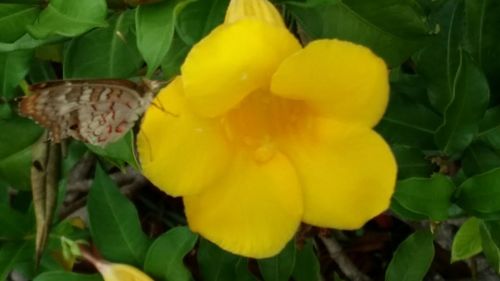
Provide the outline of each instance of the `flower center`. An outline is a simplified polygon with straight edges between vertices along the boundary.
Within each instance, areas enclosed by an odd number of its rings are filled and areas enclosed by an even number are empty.
[[[285,138],[293,137],[304,132],[310,125],[310,110],[305,102],[281,98],[264,91],[255,91],[244,99],[238,106],[227,113],[221,120],[227,138],[230,143],[235,144],[240,148],[248,149],[253,152],[255,160],[259,162],[266,162],[270,160],[276,152],[276,143]]]

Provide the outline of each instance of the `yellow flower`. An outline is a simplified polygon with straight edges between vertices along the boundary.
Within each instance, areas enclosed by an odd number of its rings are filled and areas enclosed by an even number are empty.
[[[144,175],[168,194],[183,197],[188,223],[191,229],[228,251],[256,258],[268,257],[277,254],[293,236],[301,221],[312,225],[342,229],[356,229],[388,207],[395,183],[396,165],[389,147],[372,128],[382,117],[388,101],[388,75],[385,63],[365,47],[340,40],[320,40],[312,42],[303,48],[287,29],[275,8],[265,0],[232,0],[224,24],[219,26],[192,48],[181,69],[182,75],[161,91],[145,115],[137,141],[139,155]]]

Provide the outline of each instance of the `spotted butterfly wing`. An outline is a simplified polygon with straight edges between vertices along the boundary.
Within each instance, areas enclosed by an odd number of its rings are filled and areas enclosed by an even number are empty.
[[[152,101],[153,95],[161,86],[161,82],[144,79],[142,83],[137,84],[127,80],[78,80],[54,81],[36,84],[30,86],[31,95],[23,98],[20,103],[19,110],[21,115],[31,118],[44,127],[48,128],[50,132],[50,138],[55,144],[68,137],[72,137],[78,140],[95,145],[102,146],[117,140],[127,132]]]

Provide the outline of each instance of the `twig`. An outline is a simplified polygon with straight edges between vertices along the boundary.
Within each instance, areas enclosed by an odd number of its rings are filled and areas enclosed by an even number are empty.
[[[325,246],[330,256],[337,264],[341,270],[350,280],[355,281],[371,281],[372,279],[367,276],[359,270],[343,252],[340,244],[332,237],[326,237],[319,235],[319,237]]]

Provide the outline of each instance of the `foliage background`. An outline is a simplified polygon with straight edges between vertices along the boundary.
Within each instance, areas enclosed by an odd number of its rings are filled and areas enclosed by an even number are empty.
[[[377,129],[391,145],[399,165],[398,184],[390,210],[355,232],[324,231],[305,227],[281,254],[273,258],[255,261],[229,254],[186,229],[180,202],[162,194],[147,183],[132,167],[138,168],[133,151],[133,132],[105,150],[75,142],[68,144],[68,155],[62,163],[57,216],[39,269],[34,271],[34,220],[29,177],[32,144],[42,135],[42,129],[32,122],[17,115],[15,97],[22,95],[25,85],[53,79],[94,78],[128,78],[147,76],[169,80],[179,72],[179,67],[190,48],[223,19],[228,0],[166,0],[148,4],[138,0],[11,0],[1,0],[0,7],[0,280],[7,279],[11,271],[33,280],[102,280],[83,264],[74,264],[62,258],[61,238],[90,240],[105,259],[141,268],[157,280],[167,281],[202,280],[254,280],[277,281],[346,280],[353,278],[337,256],[349,257],[358,269],[374,280],[404,280],[480,278],[490,272],[500,272],[500,11],[500,1],[494,0],[275,0],[290,29],[305,43],[316,38],[339,38],[368,46],[390,66],[391,95],[389,108]],[[83,228],[74,220],[65,217],[83,205],[88,208],[88,226]],[[334,253],[326,241],[338,241],[345,249]],[[128,171],[127,177],[119,169]]]

